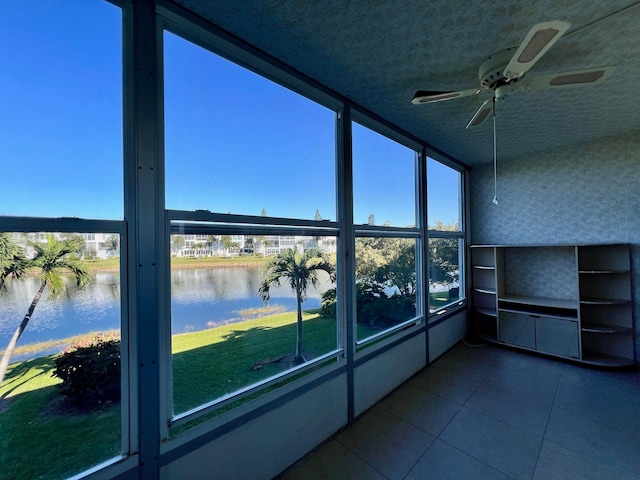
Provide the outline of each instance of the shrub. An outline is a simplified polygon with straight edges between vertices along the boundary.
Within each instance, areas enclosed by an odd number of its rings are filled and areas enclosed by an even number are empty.
[[[382,330],[397,324],[402,321],[407,320],[415,316],[415,297],[397,293],[389,296],[385,290],[384,286],[377,283],[357,282],[356,287],[356,307],[357,323],[376,330]],[[321,308],[321,315],[325,317],[336,317],[336,289],[329,289],[322,295]]]
[[[99,335],[88,341],[81,341],[65,350],[55,361],[55,368],[52,375],[62,379],[61,392],[74,404],[85,407],[94,407],[120,399],[120,367],[121,359],[119,339]]]
[[[336,288],[331,288],[324,292],[322,295],[320,314],[326,318],[336,318]]]

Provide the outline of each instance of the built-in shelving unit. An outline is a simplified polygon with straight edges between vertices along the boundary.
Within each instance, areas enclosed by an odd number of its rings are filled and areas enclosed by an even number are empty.
[[[631,294],[631,274],[629,248],[625,245],[615,245],[597,246],[579,246],[577,253],[579,277],[580,307],[581,326],[583,349],[583,360],[592,364],[618,366],[633,363],[634,357]]]
[[[472,251],[473,277],[473,301],[476,313],[476,329],[479,334],[491,341],[497,341],[497,336],[496,320],[497,316],[497,292],[496,259],[495,250],[485,249],[477,249]]]
[[[474,321],[476,333],[485,340],[595,365],[616,367],[634,364],[633,331],[631,307],[631,280],[629,245],[611,245],[586,245],[564,246],[543,245],[529,246],[494,245],[480,245],[471,247]]]

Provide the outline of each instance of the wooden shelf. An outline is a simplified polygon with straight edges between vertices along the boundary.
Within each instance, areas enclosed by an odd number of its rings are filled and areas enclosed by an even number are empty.
[[[603,354],[594,352],[583,352],[582,358],[582,362],[588,364],[596,366],[611,367],[621,367],[630,366],[634,364],[634,360],[632,359]]]
[[[497,336],[495,335],[484,332],[476,332],[476,336],[481,339],[488,342],[493,343],[498,343]]]
[[[542,297],[535,297],[515,295],[503,295],[497,300],[514,304],[525,305],[563,309],[578,309],[578,304],[575,300],[567,299],[561,299]]]
[[[478,334],[488,341],[518,349],[561,358],[596,366],[618,368],[634,364],[634,337],[633,333],[630,249],[628,244],[579,245],[472,245],[473,279],[474,325]],[[565,298],[550,298],[545,295],[559,295]]]
[[[633,332],[631,328],[612,325],[601,324],[597,323],[587,322],[583,322],[581,328],[582,332],[588,333],[609,334],[621,334]]]
[[[579,273],[582,274],[622,274],[631,273],[629,272],[631,271],[627,270],[622,269],[624,270],[580,270]]]
[[[533,307],[527,308],[524,306],[521,308],[508,308],[500,307],[498,312],[507,312],[526,315],[529,315],[536,318],[556,318],[558,319],[576,322],[578,321],[577,311],[568,311],[564,310],[560,311],[550,310],[540,310],[540,307]]]
[[[593,305],[622,305],[630,303],[630,300],[625,299],[603,298],[594,298],[596,297],[588,298],[584,297],[580,299],[580,304]]]
[[[495,289],[483,288],[477,287],[473,290],[479,293],[485,294],[496,295],[496,293],[497,293]]]

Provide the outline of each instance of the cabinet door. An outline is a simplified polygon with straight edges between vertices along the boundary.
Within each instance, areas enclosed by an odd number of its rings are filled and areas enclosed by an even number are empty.
[[[535,322],[536,340],[536,347],[539,351],[552,354],[575,358],[580,358],[579,349],[578,326],[577,322],[560,318],[540,316],[536,318]]]
[[[535,330],[533,317],[527,314],[504,311],[499,311],[499,341],[507,344],[535,349]]]

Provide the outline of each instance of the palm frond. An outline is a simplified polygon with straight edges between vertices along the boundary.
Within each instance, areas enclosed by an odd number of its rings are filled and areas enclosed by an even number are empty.
[[[281,280],[287,280],[292,290],[301,296],[302,300],[306,299],[306,295],[309,283],[316,287],[319,283],[318,271],[325,271],[333,279],[335,269],[322,252],[315,248],[311,248],[302,253],[297,252],[293,249],[288,249],[275,256],[265,265],[263,273],[263,281],[259,289],[259,294],[264,301],[268,301],[270,287],[274,285],[281,286]]]
[[[18,279],[22,277],[26,273],[29,263],[24,253],[23,249],[18,246],[5,232],[0,233],[0,290],[6,290],[5,280],[10,277]]]
[[[35,253],[34,257],[30,260],[29,264],[40,269],[42,279],[49,287],[49,298],[52,299],[58,298],[66,289],[65,279],[62,275],[62,271],[69,271],[73,274],[76,285],[80,288],[87,286],[92,279],[92,275],[85,263],[76,255],[81,247],[79,243],[73,239],[57,240],[53,234],[48,234],[46,238],[46,243],[41,243],[30,241],[29,245],[34,249]]]

